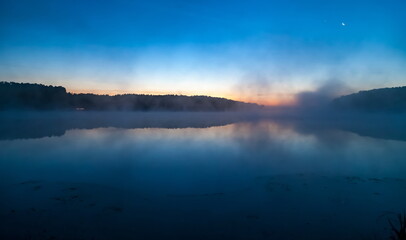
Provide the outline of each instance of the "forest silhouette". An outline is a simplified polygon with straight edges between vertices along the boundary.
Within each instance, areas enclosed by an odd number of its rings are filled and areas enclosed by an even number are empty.
[[[75,94],[67,92],[64,87],[56,86],[49,86],[38,84],[7,82],[0,82],[0,110],[9,110],[13,109],[28,110],[70,110],[123,111],[223,111],[246,110],[257,109],[261,107],[257,104],[240,102],[223,98],[203,96],[165,95],[124,94],[111,96],[109,95],[83,94]]]

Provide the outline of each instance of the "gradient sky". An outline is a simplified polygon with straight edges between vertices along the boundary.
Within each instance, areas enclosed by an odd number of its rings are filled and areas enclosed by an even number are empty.
[[[193,1],[135,1],[33,0],[1,0],[0,5],[0,81],[31,82],[65,86],[71,92],[119,93],[194,94],[217,96],[268,104],[290,103],[298,92],[316,90],[324,85],[333,83],[339,93],[347,93],[355,90],[406,85],[406,0],[360,0],[324,1],[307,0]]]

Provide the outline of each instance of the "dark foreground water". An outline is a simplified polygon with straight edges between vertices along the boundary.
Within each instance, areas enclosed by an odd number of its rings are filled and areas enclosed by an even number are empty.
[[[336,118],[321,120],[296,118],[272,118],[247,114],[191,113],[58,113],[5,114],[0,119],[0,239],[7,239],[331,239],[388,239],[391,234],[388,221],[406,209],[406,128],[404,118],[383,119],[379,117],[340,120]]]

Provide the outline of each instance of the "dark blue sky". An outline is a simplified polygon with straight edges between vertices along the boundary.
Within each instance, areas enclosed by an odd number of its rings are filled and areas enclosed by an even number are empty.
[[[11,81],[40,82],[67,86],[72,91],[175,93],[217,95],[273,103],[280,99],[287,99],[296,92],[314,89],[327,82],[334,81],[355,89],[400,85],[406,83],[406,1],[398,0],[375,1],[311,1],[307,0],[281,1],[122,1],[56,1],[16,1],[2,0],[0,10],[0,80]]]

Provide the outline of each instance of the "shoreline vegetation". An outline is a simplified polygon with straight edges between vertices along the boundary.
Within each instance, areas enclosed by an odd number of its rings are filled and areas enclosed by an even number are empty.
[[[56,110],[69,111],[146,111],[177,112],[181,111],[188,112],[216,112],[239,111],[271,111],[277,114],[297,114],[306,115],[324,111],[328,111],[336,113],[406,113],[406,86],[401,87],[385,88],[369,90],[342,96],[332,99],[326,99],[320,100],[316,106],[307,106],[299,102],[294,106],[278,106],[274,107],[232,100],[224,98],[205,96],[162,95],[129,94],[111,95],[100,95],[88,93],[84,93],[76,94],[67,92],[65,88],[60,86],[49,86],[41,84],[6,82],[0,82],[0,111],[11,110],[36,111],[52,111]]]
[[[332,105],[335,109],[342,110],[360,110],[368,112],[406,112],[406,86],[401,87],[385,88],[376,89],[365,91],[361,91],[348,95],[342,96],[337,98],[332,101]]]
[[[0,82],[0,110],[67,110],[90,111],[226,111],[257,110],[264,107],[254,103],[248,103],[215,97],[203,96],[167,95],[121,94],[123,95],[100,95],[87,93],[85,94],[75,94],[67,92],[65,88],[60,86],[48,86],[40,84],[5,82]]]

